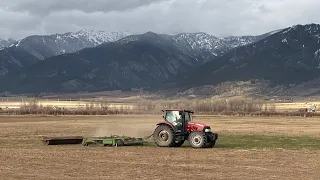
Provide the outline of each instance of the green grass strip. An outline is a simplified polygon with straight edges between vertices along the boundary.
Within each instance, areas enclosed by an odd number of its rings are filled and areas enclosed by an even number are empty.
[[[219,149],[280,149],[278,148],[284,149],[299,150],[303,149],[320,150],[320,138],[316,138],[307,136],[284,136],[276,135],[272,136],[256,135],[235,135],[226,134],[220,135],[218,139],[214,148]],[[181,147],[190,147],[189,143],[185,142]],[[150,146],[157,146],[152,142],[147,144]]]

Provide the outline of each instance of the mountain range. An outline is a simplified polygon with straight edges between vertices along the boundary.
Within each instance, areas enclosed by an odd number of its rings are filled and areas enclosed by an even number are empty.
[[[96,40],[90,40],[94,37],[100,37],[97,32],[88,31],[87,36],[81,36],[77,34],[68,33],[63,35],[37,36],[31,36],[17,42],[14,46],[0,51],[6,55],[12,53],[12,59],[6,58],[2,60],[8,64],[2,74],[7,76],[2,78],[7,90],[11,87],[15,91],[25,92],[70,91],[95,91],[109,89],[125,89],[138,86],[151,87],[158,81],[164,81],[178,74],[187,72],[194,68],[199,66],[211,59],[221,56],[232,48],[257,41],[261,36],[251,36],[220,38],[204,33],[186,33],[175,35],[158,34],[151,32],[147,32],[143,34],[128,35],[121,39],[122,34],[112,38],[108,36],[100,41]],[[84,46],[74,48],[74,43],[70,39],[70,34]],[[56,49],[67,49],[62,45],[67,45],[72,48],[62,52]],[[52,38],[56,42],[58,38],[62,43],[55,43],[51,46]],[[88,43],[88,39],[97,44],[93,44]],[[8,65],[18,65],[14,67]],[[23,84],[23,89],[19,88]],[[52,49],[56,51],[47,51]],[[51,53],[54,52],[59,55]]]
[[[0,52],[0,76],[4,75],[13,70],[17,70],[23,67],[26,67],[39,61],[55,56],[67,53],[73,53],[85,48],[95,47],[101,44],[116,41],[122,39],[125,41],[129,41],[140,36],[129,36],[132,35],[138,35],[138,34],[127,32],[111,32],[97,31],[85,29],[77,32],[70,32],[62,34],[55,34],[42,36],[38,35],[29,36],[18,41],[11,41],[12,44],[4,43],[7,47],[4,46]],[[172,35],[174,36],[163,35],[161,36],[166,36],[172,40],[172,43],[178,46],[180,50],[201,61],[207,61],[212,56],[219,56],[231,49],[238,46],[247,44],[259,40],[262,36],[252,36],[234,37],[220,38],[204,33],[182,33],[184,34]]]
[[[320,57],[320,27],[316,24],[294,26],[269,32],[258,36],[233,36],[220,38],[206,33],[183,33],[174,35],[160,34],[149,32],[138,34],[125,32],[111,33],[100,31],[85,30],[74,33],[70,33],[41,36],[33,36],[27,37],[6,48],[0,50],[0,85],[0,92],[23,93],[31,93],[52,92],[57,93],[87,91],[96,91],[137,88],[142,87],[154,90],[173,88],[182,88],[186,89],[206,85],[217,85],[227,81],[268,80],[274,85],[282,85],[289,86],[319,79]]]
[[[23,67],[26,67],[30,65],[50,57],[56,56],[62,54],[69,53],[73,53],[85,48],[94,47],[103,43],[115,41],[132,34],[128,32],[110,32],[98,31],[85,29],[77,32],[70,32],[62,34],[40,35],[35,35],[29,36],[13,43],[11,45],[0,50],[0,76],[4,75],[13,70],[17,70]]]
[[[179,85],[185,85],[190,87],[208,84],[216,84],[228,81],[246,81],[252,79],[261,79],[270,81],[276,84],[282,84],[286,85],[303,83],[314,79],[320,77],[320,25],[314,24],[309,25],[299,25],[287,28],[255,43],[233,49],[222,57],[213,61],[206,63],[206,65],[196,69],[193,73],[185,77],[184,78]]]

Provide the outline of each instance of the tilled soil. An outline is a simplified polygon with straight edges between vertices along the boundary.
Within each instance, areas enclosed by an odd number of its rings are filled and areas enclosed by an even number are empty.
[[[320,175],[320,157],[319,152],[314,151],[258,150],[231,150],[203,149],[199,150],[187,148],[177,148],[171,149],[167,148],[145,147],[119,147],[115,148],[103,147],[61,146],[23,146],[19,145],[18,147],[11,146],[7,147],[2,147],[0,150],[1,155],[0,160],[2,165],[0,167],[1,179],[195,179],[193,178],[202,179],[317,179]]]
[[[320,175],[320,152],[315,150],[289,150],[279,149],[275,150],[267,149],[258,150],[238,149],[193,149],[189,147],[173,148],[141,147],[86,147],[78,145],[44,146],[40,140],[43,135],[51,136],[80,135],[107,134],[111,132],[121,131],[125,133],[138,134],[139,126],[142,131],[141,135],[151,133],[158,118],[153,116],[129,118],[131,116],[109,117],[68,117],[0,117],[0,179],[118,179],[318,179]],[[281,121],[275,118],[274,123],[263,120],[243,119],[244,124],[253,124],[257,127],[276,127],[276,124],[287,124],[287,133],[295,134],[293,129],[309,129],[305,126],[301,127],[301,123],[307,124],[308,120],[295,124],[291,120],[288,124],[285,120]],[[226,132],[228,121],[230,129],[235,129],[234,133],[255,133],[255,131],[241,129],[237,131],[241,121],[220,120],[224,118],[198,118],[197,121],[205,121],[211,124],[218,124],[216,127],[219,132]],[[309,121],[310,127],[318,127],[317,121],[313,119]],[[302,131],[306,134],[314,135],[314,131]],[[271,128],[270,133],[278,133],[275,129]]]

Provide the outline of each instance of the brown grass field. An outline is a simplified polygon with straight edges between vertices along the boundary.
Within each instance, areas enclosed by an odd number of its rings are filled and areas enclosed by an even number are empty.
[[[65,136],[69,135],[92,136],[100,136],[114,134],[144,137],[151,134],[161,116],[119,115],[115,116],[0,116],[0,169],[1,179],[124,179],[249,179],[318,179],[320,175],[320,149],[313,149],[303,148],[297,149],[275,148],[261,148],[247,147],[233,148],[225,146],[226,138],[243,135],[286,136],[298,137],[303,136],[320,139],[320,118],[282,117],[240,117],[214,116],[196,117],[195,121],[205,122],[212,126],[213,130],[217,131],[221,137],[218,141],[216,147],[212,149],[194,149],[190,147],[172,148],[158,148],[154,146],[138,147],[86,147],[79,145],[46,146],[41,143],[42,136]]]
[[[148,101],[149,102],[155,105],[159,105],[162,101],[156,100],[152,100],[142,96],[142,97],[131,95],[133,94],[128,94],[124,97],[123,93],[121,97],[108,97],[110,96],[95,97],[87,98],[79,98],[78,96],[68,99],[69,98],[60,99],[56,97],[54,99],[50,98],[30,98],[22,97],[0,98],[0,108],[5,109],[15,109],[19,108],[24,104],[30,104],[34,103],[38,106],[48,107],[57,107],[61,108],[74,109],[85,108],[88,106],[100,107],[102,104],[107,107],[111,109],[117,109],[121,108],[130,109],[136,109],[138,105],[138,101],[145,105]],[[262,106],[263,111],[266,107],[270,109],[273,105],[276,112],[296,112],[302,109],[309,108],[315,106],[319,107],[320,101],[318,100],[312,100],[308,101],[307,99],[294,101],[295,102],[263,101],[261,98]],[[196,101],[200,101],[202,99],[194,99],[192,101],[183,102],[187,99],[173,99],[169,100],[164,100],[163,102],[166,104],[179,101],[186,103],[193,103]],[[247,99],[243,97],[238,97],[236,96],[231,98],[225,98],[223,97],[215,100],[234,99]],[[202,100],[209,101],[213,99],[207,98]],[[173,105],[177,107],[177,104]]]

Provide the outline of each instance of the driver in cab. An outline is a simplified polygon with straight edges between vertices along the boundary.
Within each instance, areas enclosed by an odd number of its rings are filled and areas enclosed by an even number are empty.
[[[182,112],[176,111],[171,111],[167,113],[167,115],[166,119],[175,126],[180,125],[182,122]]]

